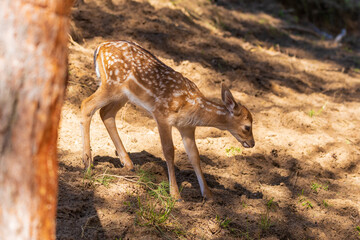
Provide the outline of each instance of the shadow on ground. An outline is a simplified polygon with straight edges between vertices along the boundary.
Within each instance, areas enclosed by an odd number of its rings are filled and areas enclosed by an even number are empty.
[[[323,169],[308,167],[298,160],[290,155],[277,155],[273,153],[268,155],[260,154],[255,154],[248,156],[236,156],[234,159],[243,163],[241,170],[235,174],[227,167],[230,173],[225,178],[224,174],[219,174],[220,168],[213,170],[212,165],[205,167],[205,177],[214,194],[214,200],[203,202],[195,173],[192,169],[181,169],[176,166],[176,175],[179,186],[183,186],[182,195],[185,202],[179,204],[173,213],[176,219],[185,227],[191,223],[189,212],[195,212],[202,215],[202,219],[212,220],[216,217],[232,219],[224,236],[231,237],[239,237],[252,236],[267,237],[274,236],[281,239],[298,239],[298,235],[307,238],[315,238],[319,234],[313,232],[315,228],[331,240],[333,233],[321,230],[328,223],[323,221],[318,222],[308,217],[309,211],[320,212],[335,212],[341,216],[353,218],[354,226],[359,213],[353,206],[342,209],[334,206],[324,207],[319,199],[325,198],[329,201],[336,196],[337,189],[335,184],[328,183],[328,187],[331,191],[312,192],[308,187],[309,175],[315,182],[335,175],[323,171]],[[120,236],[126,239],[129,229],[135,227],[136,212],[123,204],[128,202],[136,206],[138,200],[136,195],[121,196],[120,200],[114,199],[105,201],[93,193],[98,191],[81,180],[83,169],[60,163],[60,169],[67,170],[61,176],[59,184],[59,199],[57,220],[58,224],[57,233],[58,239],[71,239],[66,229],[77,229],[75,236],[86,239],[112,239]],[[157,176],[167,173],[165,161],[145,151],[130,154],[131,159],[140,169],[152,162],[152,167],[144,169]],[[280,199],[275,199],[268,216],[271,222],[270,228],[266,229],[262,227],[261,219],[266,215],[266,205],[269,200],[264,197],[263,192],[268,186],[275,187],[295,200],[283,203]],[[118,170],[125,174],[118,159],[107,156],[96,156],[94,160],[95,167],[94,172],[103,171],[105,166],[111,173]],[[116,228],[109,227],[115,219],[99,220],[99,213],[103,218],[105,210],[128,220]],[[141,229],[151,236],[162,238],[166,236],[150,227]],[[259,184],[265,188],[255,188],[249,189],[242,184],[251,181],[255,185]],[[347,233],[341,226],[333,226],[335,231],[339,231],[351,238],[351,233]],[[209,162],[217,156],[202,156],[202,161]],[[288,176],[279,176],[280,171],[288,171]],[[107,222],[108,227],[102,228],[102,221]],[[110,184],[127,187],[120,182]],[[304,205],[307,201],[312,202],[312,206]],[[277,162],[276,158],[282,158],[281,163]],[[160,172],[154,165],[163,168]],[[204,231],[210,231],[204,224]],[[230,160],[220,158],[221,162]],[[215,234],[212,239],[217,239]],[[113,192],[108,189],[104,191]],[[137,183],[132,183],[134,187]],[[229,231],[230,227],[234,231]]]

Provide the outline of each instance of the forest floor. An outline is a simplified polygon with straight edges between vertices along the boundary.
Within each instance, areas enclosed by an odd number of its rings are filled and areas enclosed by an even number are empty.
[[[220,1],[216,4],[206,0],[112,0],[85,0],[84,4],[74,7],[72,13],[72,36],[80,45],[69,44],[69,82],[61,120],[58,148],[59,156],[59,198],[57,214],[57,239],[316,239],[360,239],[360,198],[360,38],[350,33],[341,45],[321,39],[311,32],[306,25],[293,16],[274,0],[264,1]],[[195,174],[187,158],[178,131],[174,131],[176,175],[184,202],[168,203],[157,203],[144,185],[136,183],[142,173],[148,174],[157,183],[167,180],[167,172],[155,121],[143,110],[129,103],[120,110],[116,120],[120,136],[135,165],[136,172],[129,172],[122,168],[114,153],[114,147],[98,114],[94,115],[91,127],[91,145],[95,163],[92,172],[84,173],[82,161],[82,143],[79,125],[81,101],[92,94],[98,87],[93,65],[93,51],[99,43],[111,40],[128,40],[137,42],[171,67],[196,83],[204,95],[212,99],[220,99],[220,86],[223,82],[230,87],[234,96],[253,113],[253,129],[256,145],[253,149],[245,149],[228,133],[212,128],[197,128],[196,135],[205,177],[214,195],[214,201],[203,201]],[[163,214],[164,206],[171,211],[164,222],[155,213]]]

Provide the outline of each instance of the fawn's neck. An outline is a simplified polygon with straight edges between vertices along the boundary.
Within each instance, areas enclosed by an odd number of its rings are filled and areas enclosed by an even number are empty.
[[[195,100],[196,102],[192,107],[181,116],[181,121],[178,121],[177,125],[182,126],[206,126],[215,127],[220,129],[224,129],[226,122],[227,115],[229,114],[225,106],[214,102],[209,100],[204,97],[200,97]]]

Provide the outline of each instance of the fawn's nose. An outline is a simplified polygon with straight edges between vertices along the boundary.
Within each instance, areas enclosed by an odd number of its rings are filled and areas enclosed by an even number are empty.
[[[242,145],[246,148],[253,148],[255,146],[255,142],[253,139],[249,141],[246,141],[242,142]]]
[[[250,148],[250,145],[247,144],[249,143],[243,142],[242,145],[246,148]]]

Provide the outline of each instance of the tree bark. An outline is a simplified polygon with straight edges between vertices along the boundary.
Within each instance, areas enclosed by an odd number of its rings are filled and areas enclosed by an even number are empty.
[[[0,170],[0,239],[4,240],[25,239],[55,239],[55,222],[57,198],[57,147],[58,127],[61,107],[63,102],[67,76],[67,37],[69,17],[72,0],[0,0],[0,7]]]

